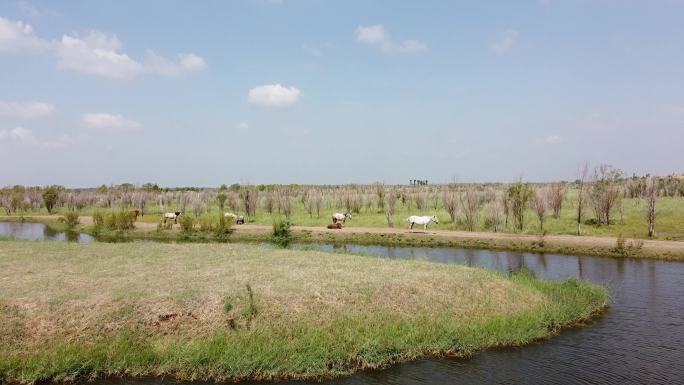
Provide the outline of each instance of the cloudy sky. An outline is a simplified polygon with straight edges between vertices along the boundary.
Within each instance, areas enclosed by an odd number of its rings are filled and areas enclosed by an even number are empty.
[[[684,1],[550,0],[467,2],[448,1],[310,1],[306,0],[182,1],[0,1],[0,185],[57,183],[75,187],[124,182],[213,186],[223,183],[330,183],[371,182],[404,183],[415,178],[437,181],[489,181],[574,179],[578,162],[609,163],[628,172],[665,174],[684,170]]]

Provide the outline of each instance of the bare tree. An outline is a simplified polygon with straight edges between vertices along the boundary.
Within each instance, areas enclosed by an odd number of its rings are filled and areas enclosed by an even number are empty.
[[[547,209],[548,191],[544,188],[537,188],[532,199],[532,207],[536,214],[538,218],[540,226],[540,232],[543,232],[543,228],[545,216]]]
[[[322,192],[318,189],[315,189],[313,193],[313,205],[315,209],[317,216],[317,218],[320,218],[320,213],[323,203],[323,196]]]
[[[428,195],[426,191],[425,190],[421,188],[420,190],[415,193],[414,194],[413,199],[416,205],[416,209],[418,210],[422,210],[426,208]]]
[[[315,209],[315,190],[313,189],[307,189],[309,190],[305,190],[302,199],[303,204],[306,211],[310,216],[310,218],[313,218],[313,213]]]
[[[263,206],[264,210],[270,214],[272,214],[274,209],[276,205],[273,192],[268,192],[264,193]]]
[[[553,218],[559,218],[562,208],[563,202],[565,198],[566,191],[565,186],[561,183],[555,183],[550,185],[547,191],[548,201],[548,205],[553,211]]]
[[[488,203],[486,213],[489,224],[494,227],[494,232],[498,232],[504,219],[504,206],[503,202],[506,201],[505,197],[499,198],[495,198]]]
[[[481,200],[478,192],[474,186],[470,185],[460,194],[460,200],[463,211],[465,217],[465,221],[469,231],[475,231],[477,223],[478,217],[478,213],[480,206]]]
[[[584,213],[584,208],[586,204],[585,196],[586,194],[586,180],[588,176],[589,168],[589,162],[584,162],[579,167],[577,176],[578,194],[576,211],[577,231],[577,235],[580,236],[581,234],[581,223],[583,219]]]
[[[457,209],[458,203],[458,193],[455,186],[451,185],[444,188],[442,194],[442,201],[444,209],[448,212],[452,223],[456,222]]]
[[[202,213],[204,204],[202,199],[201,194],[197,193],[192,196],[191,201],[191,206],[196,218],[199,218]]]
[[[387,218],[389,228],[390,227],[394,227],[393,219],[397,198],[397,193],[390,189],[388,193],[385,196],[386,204],[384,205],[385,209],[385,213]]]
[[[284,214],[286,218],[290,219],[293,210],[292,203],[292,199],[288,191],[283,188],[279,188],[276,192],[276,196],[278,207],[280,212]]]
[[[646,209],[646,217],[648,225],[648,236],[653,237],[655,233],[656,207],[657,200],[658,196],[658,187],[657,189],[658,182],[655,177],[649,177],[646,183],[646,188],[643,197],[644,205]]]
[[[524,223],[525,213],[533,193],[532,189],[528,183],[523,183],[520,181],[509,186],[507,192],[508,198],[510,201],[510,211],[511,211],[517,227],[519,231],[522,231],[524,227]]]
[[[375,193],[377,197],[377,206],[379,210],[383,210],[384,209],[385,201],[385,197],[386,191],[384,183],[379,182],[374,185],[375,189]]]
[[[591,192],[591,201],[596,214],[598,224],[602,224],[611,225],[611,214],[615,208],[619,206],[619,201],[622,196],[622,190],[618,182],[622,175],[621,171],[609,165],[600,165],[595,169],[593,182]]]
[[[253,218],[256,214],[256,210],[258,203],[258,196],[259,192],[256,187],[251,186],[245,188],[241,190],[240,195],[242,199],[244,209],[246,213],[249,218]]]

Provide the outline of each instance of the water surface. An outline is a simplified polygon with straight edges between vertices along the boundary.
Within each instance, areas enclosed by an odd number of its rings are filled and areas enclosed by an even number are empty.
[[[87,234],[69,231],[65,232],[57,231],[42,223],[16,222],[0,222],[0,236],[24,240],[60,241],[64,241],[85,243],[89,243],[95,241],[93,237]]]
[[[582,278],[608,287],[611,293],[611,306],[605,314],[589,326],[564,331],[552,339],[523,347],[480,352],[467,359],[426,359],[397,365],[385,370],[360,372],[348,377],[327,381],[322,384],[621,384],[684,384],[684,263],[652,260],[624,259],[447,248],[398,247],[314,244],[292,246],[331,252],[357,253],[392,259],[410,259],[480,267],[507,273],[525,268],[540,278],[562,280],[568,277]],[[71,239],[67,235],[53,232],[43,225],[32,223],[0,223],[0,234],[25,239],[47,239],[58,240]],[[156,385],[170,382],[162,379],[136,380],[119,379],[93,382],[100,385],[128,384],[135,385]],[[309,384],[295,381],[278,384]],[[89,239],[79,237],[71,240]]]

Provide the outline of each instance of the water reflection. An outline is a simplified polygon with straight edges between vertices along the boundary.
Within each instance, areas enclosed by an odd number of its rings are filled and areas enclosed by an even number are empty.
[[[63,241],[85,243],[95,242],[95,240],[91,235],[74,232],[63,232],[57,231],[42,223],[0,222],[0,236],[16,239],[29,240],[56,241]]]

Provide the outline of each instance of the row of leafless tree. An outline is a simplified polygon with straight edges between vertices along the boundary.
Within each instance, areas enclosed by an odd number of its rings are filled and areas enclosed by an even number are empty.
[[[623,198],[638,198],[644,202],[649,235],[655,233],[656,201],[661,196],[671,196],[678,188],[674,177],[662,178],[650,177],[625,179],[619,170],[604,165],[596,167],[591,174],[587,164],[580,169],[575,183],[532,184],[519,182],[512,184],[458,184],[423,186],[394,186],[377,183],[370,185],[322,186],[242,186],[228,189],[201,189],[166,191],[135,188],[130,185],[105,187],[94,189],[60,189],[55,207],[82,210],[90,207],[119,208],[135,208],[145,212],[162,212],[178,210],[192,213],[197,217],[217,206],[254,218],[259,210],[269,214],[277,213],[289,217],[302,208],[311,217],[320,218],[325,211],[337,210],[355,213],[384,213],[389,227],[393,226],[396,208],[425,214],[445,210],[452,223],[458,223],[471,232],[482,226],[498,231],[509,228],[523,229],[527,211],[534,212],[541,232],[549,215],[559,219],[570,190],[574,192],[573,206],[579,235],[589,209],[593,211],[596,225],[610,225],[616,222],[616,216],[624,220]],[[10,214],[20,211],[37,210],[45,206],[40,188],[15,186],[0,190],[0,205]]]

